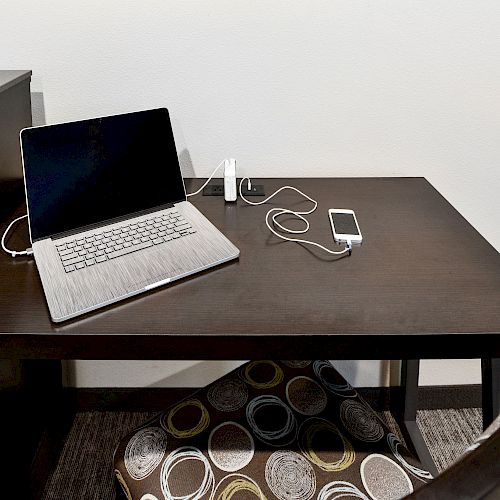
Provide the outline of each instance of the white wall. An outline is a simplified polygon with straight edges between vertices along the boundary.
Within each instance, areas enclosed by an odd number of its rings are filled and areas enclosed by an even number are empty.
[[[36,119],[56,122],[167,105],[173,116],[175,133],[185,173],[206,176],[223,157],[232,156],[239,160],[240,173],[257,176],[426,176],[495,247],[500,250],[500,211],[498,206],[500,151],[500,29],[500,2],[439,0],[424,2],[401,0],[256,1],[90,0],[85,2],[18,0],[3,0],[0,15],[0,68],[32,69]],[[122,369],[123,364],[86,362],[73,365],[70,380],[80,385],[101,385]],[[168,379],[173,364],[141,364],[128,371],[127,384],[156,383]],[[373,363],[342,364],[352,377],[382,383],[388,378],[380,375],[383,365]],[[447,367],[435,362],[425,369],[434,379],[454,383]],[[470,384],[478,379],[478,363],[457,363],[458,370]]]

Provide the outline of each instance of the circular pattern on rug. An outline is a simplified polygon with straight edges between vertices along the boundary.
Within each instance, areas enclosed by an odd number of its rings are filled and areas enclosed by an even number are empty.
[[[255,398],[249,402],[246,408],[246,417],[249,425],[258,439],[266,444],[274,447],[288,445],[296,439],[297,423],[292,411],[280,398],[272,395],[263,395]],[[271,421],[273,428],[268,428]]]
[[[293,451],[281,450],[273,453],[266,462],[265,473],[265,478],[268,485],[275,496],[281,500],[305,500],[309,499],[314,495],[316,488],[316,477],[313,468],[304,457]]]
[[[342,498],[354,498],[364,500],[370,500],[358,487],[351,483],[344,481],[334,481],[325,485],[320,491],[318,495],[317,500],[334,500]]]
[[[344,470],[351,466],[355,459],[355,452],[351,444],[343,435],[333,423],[327,420],[320,418],[314,417],[306,420],[301,424],[299,431],[299,436],[298,440],[300,448],[305,457],[324,471],[331,472],[339,472]],[[339,460],[328,462],[319,457],[318,452],[322,450],[314,449],[314,439],[321,433],[328,433],[332,434],[340,440],[343,446],[343,452],[342,456]],[[321,440],[322,444],[325,441]]]
[[[158,498],[152,494],[148,493],[147,493],[143,495],[140,500],[158,500]]]
[[[141,480],[147,477],[158,466],[166,452],[167,446],[167,436],[164,430],[159,427],[148,427],[140,430],[132,436],[127,445],[124,454],[124,465],[129,475],[134,479]]]
[[[286,393],[287,401],[293,409],[302,414],[309,416],[318,414],[326,408],[328,402],[326,393],[319,384],[309,377],[303,376],[297,376],[289,381],[286,386]]]
[[[127,498],[127,500],[132,500],[132,496],[128,487],[121,473],[118,469],[115,469],[114,472],[117,479],[124,493]]]
[[[253,458],[255,448],[253,439],[249,432],[242,426],[235,422],[229,421],[221,424],[214,428],[210,434],[208,442],[208,454],[214,464],[220,469],[226,472],[234,472],[246,466]]]
[[[388,433],[387,437],[387,441],[390,448],[394,456],[403,466],[406,470],[410,472],[413,476],[422,481],[429,480],[433,479],[433,477],[429,472],[408,463],[404,458],[398,451],[398,445],[401,445],[401,441],[392,433]]]
[[[195,399],[183,401],[176,405],[161,417],[161,424],[164,429],[176,438],[190,438],[200,433],[207,428],[210,422],[210,419],[208,411],[200,401]],[[200,417],[198,423],[191,428],[187,429],[177,429],[173,423],[173,418],[178,411],[186,407],[192,407],[190,406],[200,409]]]
[[[160,484],[162,492],[165,498],[174,498],[177,500],[194,500],[202,497],[210,492],[210,496],[212,495],[215,483],[214,475],[208,460],[198,448],[187,446],[178,448],[170,453],[163,463],[160,475]],[[193,478],[190,466],[191,461],[196,461],[201,462],[204,468],[204,474],[200,484],[196,490],[181,494],[177,491],[173,494],[169,483],[169,479],[174,468],[179,467],[184,467],[181,472],[177,471],[178,475],[189,479]]]
[[[315,374],[327,389],[337,395],[344,397],[356,397],[357,394],[354,388],[344,379],[337,372],[329,362],[321,360],[318,360],[313,362],[313,369]]]
[[[300,368],[304,368],[311,364],[312,360],[281,360],[282,363],[286,366],[290,368],[294,368],[298,369]]]
[[[235,378],[230,378],[226,379],[223,379],[212,385],[207,392],[207,398],[211,405],[219,411],[228,412],[234,411],[244,406],[248,398],[248,390],[244,382]]]
[[[395,462],[386,456],[379,454],[369,454],[362,462],[360,468],[360,472],[363,485],[370,496],[375,500],[396,500],[404,497],[413,492],[413,486],[406,472]]]
[[[376,442],[383,438],[384,434],[384,430],[378,418],[370,408],[360,402],[351,400],[344,400],[340,406],[340,417],[343,424],[350,434],[362,441],[369,442]]]
[[[256,496],[260,500],[267,500],[261,489],[253,479],[243,474],[236,473],[227,475],[218,483],[211,498],[214,500],[231,500],[236,495],[235,500],[240,496],[241,492],[249,492]],[[225,487],[222,489],[223,483],[227,483]]]
[[[251,362],[245,365],[242,369],[241,375],[244,381],[248,383],[251,386],[257,389],[268,389],[273,387],[277,385],[283,381],[284,375],[282,369],[275,362],[268,360],[260,360]],[[253,379],[251,373],[257,366],[267,365],[271,366],[274,370],[274,376],[270,380],[264,381],[260,381]]]

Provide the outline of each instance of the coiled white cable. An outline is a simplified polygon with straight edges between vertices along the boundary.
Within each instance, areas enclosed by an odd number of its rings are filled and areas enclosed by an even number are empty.
[[[8,226],[4,232],[1,241],[1,246],[4,251],[14,257],[26,255],[32,255],[33,253],[32,249],[30,248],[23,251],[17,251],[9,250],[5,245],[5,240],[8,233],[13,226],[19,221],[29,216],[26,213],[25,215],[19,217],[13,220]]]
[[[258,202],[254,202],[249,200],[243,196],[242,189],[243,182],[247,179],[250,188],[250,179],[247,177],[241,179],[239,186],[239,194],[242,200],[251,205],[255,206],[265,204],[282,191],[286,189],[290,189],[300,194],[315,205],[309,211],[299,211],[276,207],[269,210],[266,215],[265,220],[267,227],[274,235],[283,240],[311,245],[319,248],[330,254],[335,255],[351,254],[352,248],[352,244],[348,242],[345,249],[338,251],[331,250],[320,244],[312,241],[295,238],[290,238],[279,233],[274,229],[273,225],[279,227],[282,231],[294,234],[303,234],[307,232],[310,226],[309,221],[303,216],[313,213],[318,206],[318,202],[307,195],[295,187],[286,185],[278,189],[264,200]],[[290,214],[302,220],[305,224],[305,229],[294,230],[286,227],[279,223],[277,218],[285,214]]]

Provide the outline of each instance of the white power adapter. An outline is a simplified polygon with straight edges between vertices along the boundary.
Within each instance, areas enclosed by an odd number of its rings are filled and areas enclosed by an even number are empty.
[[[236,173],[236,159],[226,159],[224,162],[224,195],[225,201],[230,202],[237,201]]]

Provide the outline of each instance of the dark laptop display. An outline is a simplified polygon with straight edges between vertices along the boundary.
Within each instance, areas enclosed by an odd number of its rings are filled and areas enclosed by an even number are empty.
[[[23,130],[22,137],[25,177],[32,241],[36,240],[180,201],[186,199],[173,134],[167,109],[160,109]]]

